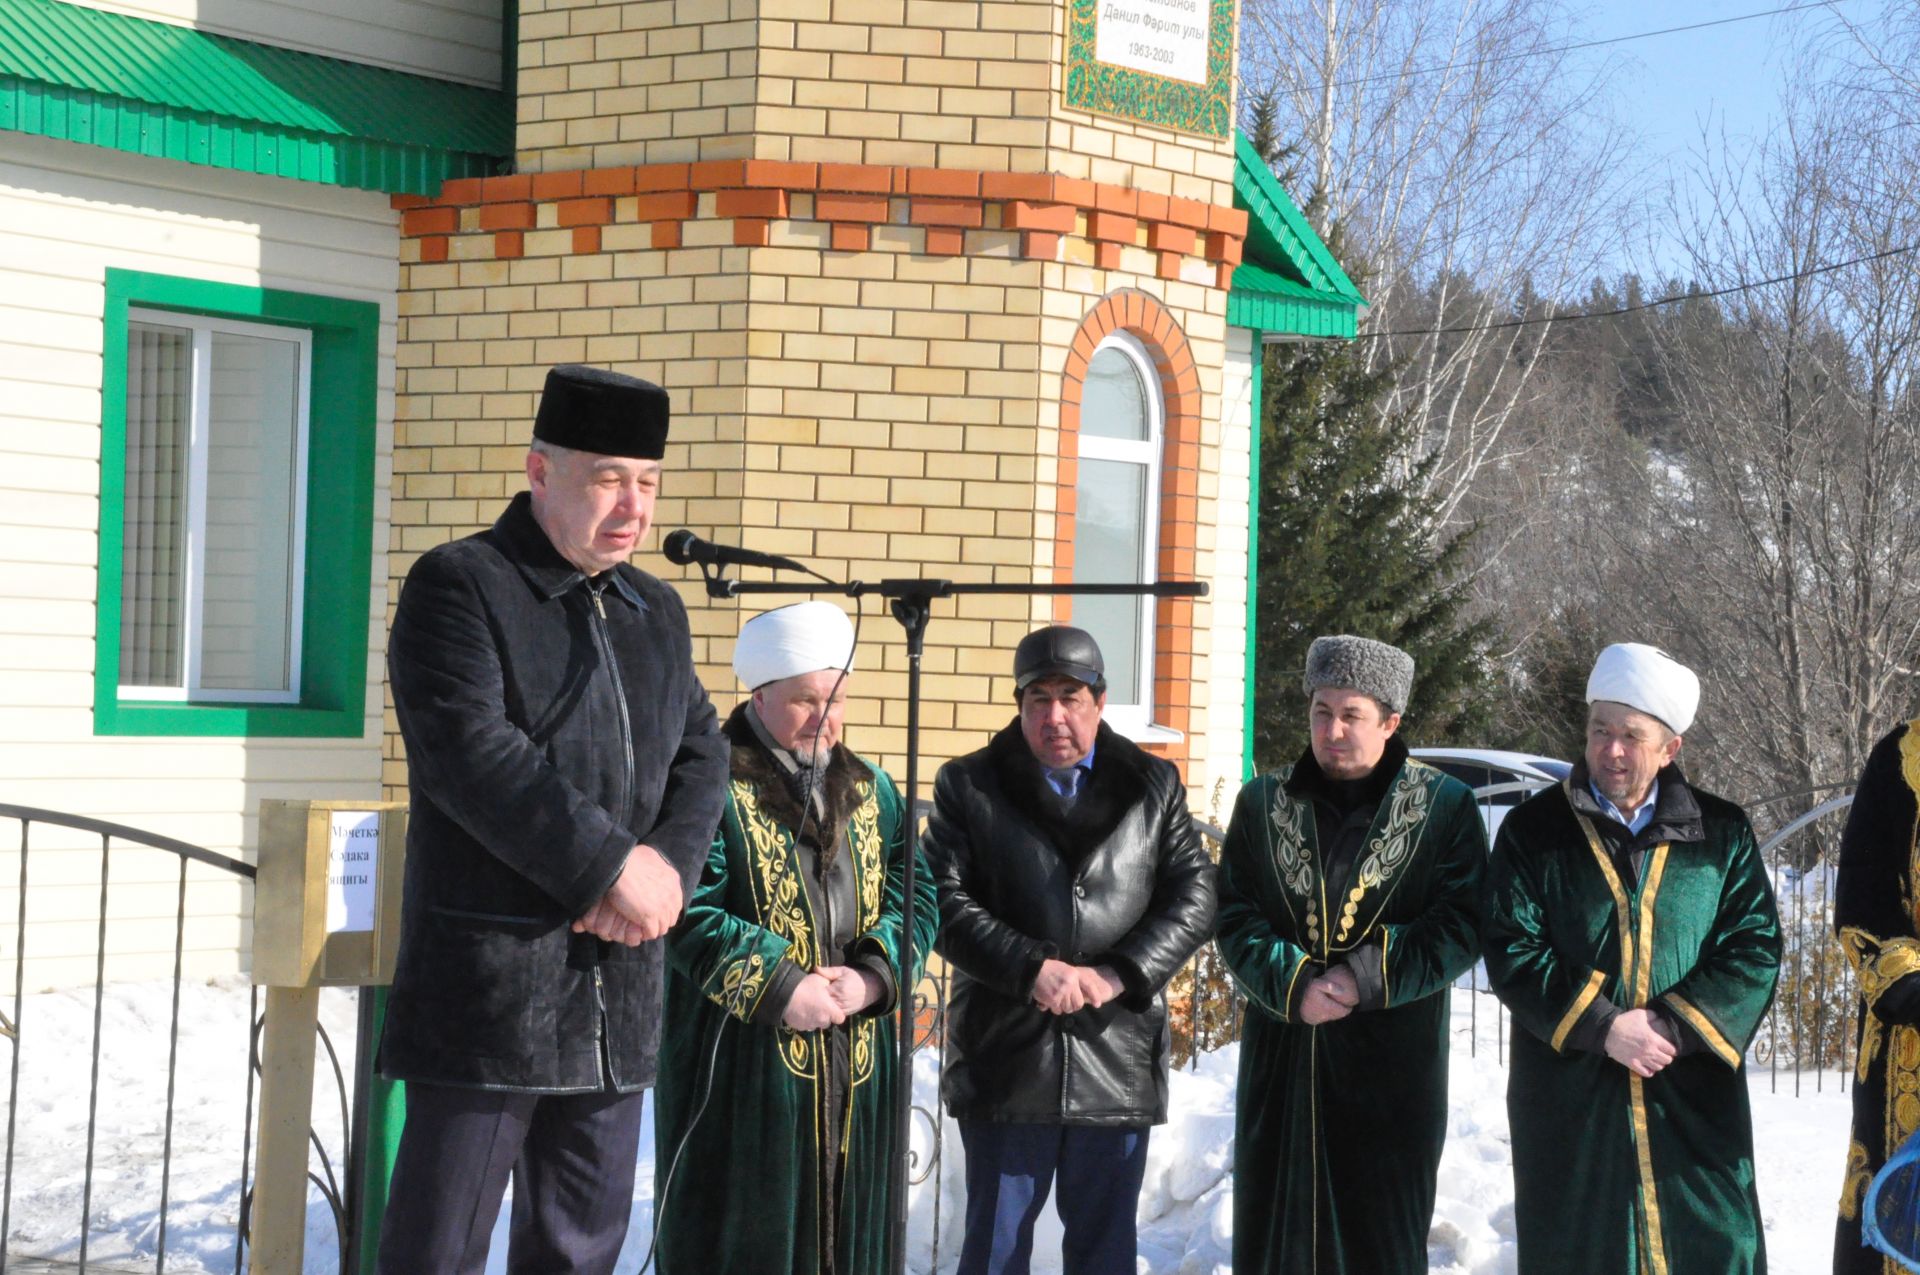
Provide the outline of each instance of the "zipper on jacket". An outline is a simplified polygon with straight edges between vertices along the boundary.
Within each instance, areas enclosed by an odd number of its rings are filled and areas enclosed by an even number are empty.
[[[595,1025],[596,1054],[603,1073],[603,1084],[609,1086],[617,1085],[617,1078],[614,1073],[609,1034],[607,1030],[607,1013],[602,968],[596,963],[593,974],[597,1013]]]
[[[607,623],[607,615],[604,605],[604,584],[588,583],[597,621],[593,626],[614,690],[619,715],[625,766],[625,781],[618,809],[630,813],[633,800],[635,762],[630,716]],[[600,1061],[608,1083],[617,1084],[613,1066],[608,1016],[601,963],[596,961],[593,973],[598,1014],[596,1028],[599,1039]]]
[[[625,766],[625,785],[618,808],[623,811],[630,810],[633,798],[635,764],[630,716],[610,636],[603,596],[605,585],[588,583],[598,621],[594,628],[615,692],[616,703],[619,711]]]

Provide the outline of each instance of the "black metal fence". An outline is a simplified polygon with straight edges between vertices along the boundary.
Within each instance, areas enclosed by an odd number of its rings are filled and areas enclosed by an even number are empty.
[[[0,804],[0,854],[17,845],[12,1013],[0,1013],[0,1041],[9,1051],[4,1178],[0,1183],[0,1273],[49,1258],[77,1270],[167,1270],[175,1146],[175,1104],[181,1065],[181,1019],[191,874],[251,884],[255,869],[242,861],[173,839],[94,819]],[[22,1188],[14,1173],[23,1099],[21,1056],[38,1027],[25,993],[30,952],[28,900],[37,865],[56,856],[70,883],[77,855],[97,860],[92,930],[91,1028],[84,1060],[68,1056],[66,1066],[88,1068],[87,1115],[78,1198],[72,1201],[79,1241],[37,1253],[15,1243],[12,1222]],[[172,883],[170,1015],[166,1030],[165,1086],[151,1246],[101,1259],[92,1252],[97,1139],[104,1078],[110,898],[117,875],[151,877],[154,855],[162,856]],[[1809,835],[1847,807],[1850,796],[1830,797],[1795,817],[1779,819],[1763,850],[1773,870],[1786,940],[1779,995],[1748,1056],[1751,1067],[1766,1066],[1774,1088],[1846,1084],[1852,1048],[1854,977],[1831,933],[1834,837],[1818,837],[1816,853],[1782,853],[1792,839]],[[1212,945],[1206,945],[1170,987],[1173,1058],[1182,1067],[1239,1038],[1244,1007]],[[258,994],[248,987],[243,1019],[236,1004],[234,1054],[248,1057],[244,1118],[234,1137],[238,1207],[231,1226],[233,1271],[244,1268],[260,1014]],[[1509,1025],[1478,967],[1455,987],[1455,1020],[1474,1056],[1489,1042],[1503,1064]],[[915,1187],[932,1180],[932,1240],[936,1254],[950,1246],[939,1175],[946,1139],[937,1103],[919,1105],[909,1174]],[[915,1031],[936,1075],[943,1046],[948,980],[938,964],[914,997]],[[312,1179],[332,1211],[342,1253],[350,1263],[352,1232],[332,1160],[315,1135],[320,1170]],[[348,1082],[323,1032],[342,1108],[342,1129],[347,1129]],[[1509,795],[1515,784],[1475,790],[1488,804]],[[1202,831],[1217,858],[1222,830],[1203,822]]]
[[[231,982],[211,987],[187,979],[190,887],[222,883],[250,889],[254,866],[203,847],[103,820],[0,803],[0,865],[12,851],[15,885],[13,940],[11,1011],[0,1015],[0,1042],[8,1052],[4,1176],[0,1176],[0,1275],[9,1270],[167,1271],[176,1216],[190,1216],[198,1251],[190,1264],[204,1270],[206,1251],[230,1248],[235,1275],[245,1258],[261,1011],[258,990]],[[222,1054],[244,1062],[244,1114],[231,1135],[233,1173],[219,1194],[233,1203],[227,1219],[205,1198],[176,1200],[176,1116],[183,1078],[201,1099],[227,1082],[199,1074],[206,1060],[183,1058],[183,990],[198,1014],[214,1001],[215,1030],[233,1034]],[[165,1028],[109,996],[110,923],[151,928],[156,921],[170,926],[172,954]],[[28,997],[28,971],[45,967],[70,972],[90,957],[92,983]],[[324,1146],[315,1138],[322,1172],[312,1177],[346,1239],[341,1193]],[[44,1170],[50,1153],[79,1160],[78,1189],[66,1168],[22,1181],[22,1151]],[[69,1104],[84,1066],[86,1123],[77,1147],[63,1145],[72,1131]],[[102,1148],[103,1106],[135,1130],[112,1147]],[[90,1000],[91,1026],[83,1028],[51,1011]],[[101,1228],[99,1187],[107,1179],[116,1185],[109,1226]],[[159,1113],[144,1108],[155,1072],[165,1076]],[[138,1076],[113,1074],[112,1059],[131,1052]],[[17,1233],[22,1206],[36,1217],[30,1234]],[[171,908],[155,914],[156,887],[171,894]],[[129,1178],[150,1179],[150,1192],[127,1192]],[[335,1057],[333,1074],[345,1105],[346,1081]],[[74,901],[83,891],[94,898],[90,917]],[[73,940],[82,929],[91,929],[90,952]],[[34,886],[41,886],[39,915],[29,914]],[[33,1075],[23,1077],[23,1057],[36,1058]],[[115,1238],[103,1255],[97,1248],[103,1232]],[[146,1137],[157,1113],[158,1147]],[[117,1030],[138,1037],[132,1042],[108,1039]],[[202,1160],[211,1149],[193,1145],[187,1151]],[[117,888],[131,900],[114,906]],[[334,1057],[323,1030],[321,1046]]]

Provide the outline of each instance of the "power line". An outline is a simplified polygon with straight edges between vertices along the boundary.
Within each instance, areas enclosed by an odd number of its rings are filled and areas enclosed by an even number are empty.
[[[1575,43],[1543,49],[1517,51],[1459,63],[1439,63],[1413,69],[1335,81],[1333,87],[1348,87],[1497,63],[1607,46],[1656,37],[1705,29],[1811,9],[1830,8],[1840,0],[1809,0],[1772,9],[1725,18]]]
[[[1508,320],[1476,325],[1357,333],[1355,340],[1473,333],[1622,316],[1684,301],[1715,298],[1823,274],[1920,250],[1920,242],[1766,279],[1753,281],[1705,291],[1689,291],[1608,310]]]

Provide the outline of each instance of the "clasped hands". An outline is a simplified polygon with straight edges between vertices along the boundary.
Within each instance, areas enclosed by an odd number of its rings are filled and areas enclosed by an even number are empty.
[[[878,976],[863,968],[844,966],[819,966],[799,981],[782,1015],[783,1025],[794,1031],[813,1031],[839,1025],[876,1002],[884,995],[884,985]]]
[[[1331,967],[1324,973],[1311,980],[1303,996],[1300,1012],[1301,1020],[1310,1025],[1318,1025],[1342,1019],[1352,1013],[1359,1001],[1359,991],[1355,977],[1348,966],[1342,964]]]
[[[1677,1047],[1660,1028],[1654,1013],[1643,1008],[1620,1012],[1610,1023],[1604,1044],[1607,1055],[1641,1077],[1649,1079],[1670,1064],[1677,1055]]]
[[[1116,973],[1109,966],[1091,967],[1073,965],[1049,957],[1043,962],[1033,988],[1032,1001],[1041,1008],[1056,1015],[1070,1014],[1084,1007],[1099,1008],[1122,995],[1124,988]]]
[[[570,925],[574,933],[590,933],[601,939],[631,946],[663,937],[679,918],[684,902],[679,873],[654,848],[640,843],[630,853],[621,871],[603,898]]]

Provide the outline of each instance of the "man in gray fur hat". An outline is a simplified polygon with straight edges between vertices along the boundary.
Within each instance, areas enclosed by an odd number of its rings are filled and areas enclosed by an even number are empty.
[[[1312,744],[1297,762],[1247,783],[1236,802],[1220,862],[1218,947],[1249,1005],[1240,1057],[1234,1174],[1233,1267],[1237,1275],[1317,1275],[1325,1270],[1397,1275],[1427,1270],[1426,1244],[1447,1117],[1447,989],[1477,955],[1475,900],[1486,849],[1485,828],[1468,786],[1411,758],[1397,733],[1412,685],[1414,661],[1394,646],[1357,636],[1316,638],[1306,659]]]

